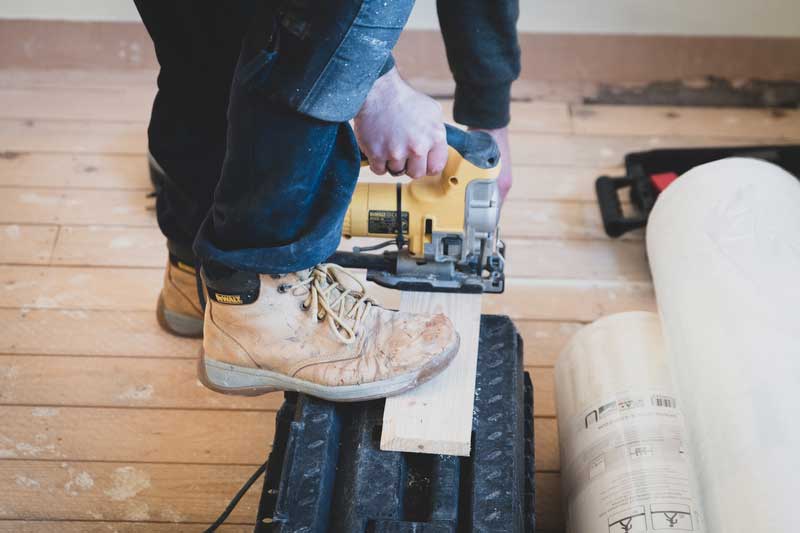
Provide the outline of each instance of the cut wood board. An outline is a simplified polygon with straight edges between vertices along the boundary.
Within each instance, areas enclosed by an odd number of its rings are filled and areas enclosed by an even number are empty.
[[[470,454],[471,433],[482,296],[478,294],[459,294],[408,292],[402,294],[400,310],[419,313],[442,312],[450,318],[461,338],[458,354],[443,372],[428,382],[409,392],[386,400],[381,439],[381,450],[466,456]]]

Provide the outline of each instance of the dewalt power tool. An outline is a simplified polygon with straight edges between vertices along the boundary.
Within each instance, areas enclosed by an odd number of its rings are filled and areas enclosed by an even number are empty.
[[[344,237],[375,237],[392,239],[374,246],[355,248],[353,252],[338,252],[329,260],[346,267],[367,269],[367,279],[386,287],[407,291],[487,293],[501,293],[504,289],[504,246],[499,237],[500,198],[497,179],[500,169],[499,149],[490,135],[483,132],[467,132],[446,124],[447,142],[449,146],[448,161],[443,172],[437,176],[429,176],[406,183],[358,183],[345,217],[343,231]],[[393,245],[397,248],[393,251],[385,251],[381,254],[369,253]]]

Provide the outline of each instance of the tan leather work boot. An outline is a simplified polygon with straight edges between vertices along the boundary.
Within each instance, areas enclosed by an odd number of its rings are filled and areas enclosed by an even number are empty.
[[[203,315],[197,291],[195,268],[170,255],[164,278],[164,284],[158,299],[157,316],[159,324],[169,332],[180,336],[191,337],[201,337],[203,333]]]
[[[206,279],[208,300],[206,307],[203,348],[200,364],[200,379],[211,389],[226,393],[253,395],[279,390],[297,391],[332,401],[357,401],[391,396],[415,387],[442,371],[457,353],[459,337],[449,319],[442,314],[430,315],[405,313],[382,308],[366,295],[364,285],[339,266],[323,264],[309,270],[280,276],[244,274],[251,277],[244,283],[225,284]]]

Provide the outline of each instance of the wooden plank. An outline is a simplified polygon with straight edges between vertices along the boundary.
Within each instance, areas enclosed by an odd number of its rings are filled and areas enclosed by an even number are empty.
[[[511,141],[512,161],[517,165],[597,166],[595,167],[622,166],[626,153],[663,148],[717,146],[732,146],[754,144],[783,144],[787,142],[775,136],[746,139],[738,139],[714,136],[681,137],[673,136],[634,136],[628,135],[614,136],[570,135],[524,133],[513,135]]]
[[[75,120],[21,119],[0,119],[0,145],[5,151],[18,152],[38,151],[84,153],[145,154],[147,150],[146,124],[138,122],[107,121],[101,122]]]
[[[60,68],[46,69],[2,68],[0,72],[0,87],[20,89],[67,89],[71,90],[82,89],[116,89],[122,87],[140,87],[144,89],[155,87],[158,71],[154,69],[66,69]]]
[[[543,101],[534,101],[530,102],[514,102],[512,107],[511,120],[509,127],[513,132],[546,132],[567,134],[571,133],[572,129],[569,106],[565,102]],[[454,122],[452,116],[454,99],[450,98],[440,99],[445,119],[449,122]]]
[[[149,120],[153,101],[156,91],[156,83],[150,86],[128,87],[123,86],[113,87],[72,88],[64,87],[50,87],[0,88],[0,100],[5,104],[0,112],[0,118],[45,119],[107,121],[133,121],[145,123]]]
[[[524,341],[525,366],[553,366],[558,356],[566,344],[577,331],[582,328],[584,324],[577,322],[560,322],[520,320],[514,322]]]
[[[15,460],[0,461],[0,501],[4,519],[65,520],[151,521],[211,523],[254,470],[253,466],[219,465],[152,464]],[[257,511],[259,491],[251,490],[245,496],[231,515],[229,522],[243,524],[252,523]]]
[[[119,154],[79,154],[40,152],[0,152],[0,186],[64,188],[122,189],[151,190],[146,156],[142,154],[129,155]],[[595,202],[594,180],[602,174],[621,175],[622,169],[618,167],[582,167],[531,165],[515,165],[513,169],[515,180],[509,199],[514,200],[577,200]],[[397,182],[397,177],[377,177],[366,167],[361,170],[360,179],[364,181]]]
[[[734,145],[784,142],[779,137],[771,136],[749,139],[737,139],[709,136],[691,137],[566,135],[554,133],[538,133],[522,132],[511,136],[512,161],[517,165],[548,165],[602,167],[621,165],[625,154],[632,151],[670,147],[685,146]],[[56,152],[122,154],[145,154],[147,149],[146,128],[144,124],[136,122],[29,119],[0,119],[0,144],[6,152]]]
[[[5,393],[0,408],[5,424],[0,433],[0,458],[8,459],[72,460],[234,464],[258,464],[264,460],[274,437],[275,412],[262,408],[269,407],[265,397],[250,400],[250,408],[241,400],[233,411],[230,405],[218,410],[141,408],[118,408],[59,406],[21,406],[5,405]],[[559,467],[557,432],[554,418],[538,417],[534,419],[537,468],[556,472]],[[137,403],[130,398],[147,396],[147,388],[117,389],[116,398],[123,397],[129,403]],[[282,401],[282,394],[273,394],[276,398]]]
[[[283,400],[281,394],[277,393],[252,398],[222,395],[209,391],[196,380],[196,360],[66,356],[47,356],[1,355],[0,360],[0,404],[25,405],[115,407],[187,409],[221,409],[277,410]],[[538,417],[555,417],[552,369],[547,367],[527,367],[534,381],[535,393],[534,414]]]
[[[534,418],[535,463],[537,471],[556,472],[560,471],[560,454],[556,419],[552,418]]]
[[[59,533],[196,533],[206,528],[209,524],[148,523],[101,521],[30,520],[0,520],[0,533],[51,533],[55,531]],[[216,530],[220,533],[252,533],[254,525],[233,525],[225,524]]]
[[[19,309],[0,309],[0,353],[10,354],[65,355],[83,355],[90,356],[172,358],[195,359],[200,349],[200,340],[178,337],[163,331],[157,323],[155,313],[155,299],[147,310],[121,311],[117,310]]]
[[[646,281],[651,279],[644,246],[641,242],[620,240],[612,241],[517,240],[507,238],[506,275],[521,278],[533,278],[601,280]]]
[[[62,267],[6,266],[0,265],[0,285],[4,292],[3,307],[9,308],[82,310],[153,311],[162,282],[162,270],[92,267]],[[501,295],[485,295],[483,299],[483,311],[488,314],[504,314],[519,320],[591,321],[610,313],[632,310],[655,310],[655,305],[652,284],[647,282],[600,281],[512,278],[507,280],[505,293]],[[390,307],[399,305],[399,292],[371,285],[369,291],[381,302]]]
[[[277,411],[283,401],[283,394],[277,393],[254,397],[226,395],[210,391],[198,381],[196,355],[191,359],[180,359],[115,357],[47,356],[2,355],[0,359],[0,405],[40,405],[64,407],[108,407],[233,410],[238,409],[270,411]],[[275,415],[263,415],[269,418]]]
[[[4,292],[3,307],[53,308],[120,310],[153,310],[162,284],[163,271],[158,269],[96,268],[5,266],[0,266],[0,284]]]
[[[0,224],[0,264],[26,263],[31,264],[48,264],[58,230],[57,226],[31,226],[12,224]]]
[[[169,358],[194,360],[199,352],[200,340],[177,337],[162,331],[156,322],[154,310],[135,311],[61,310],[57,309],[0,309],[0,354],[17,354],[113,357]],[[558,354],[569,339],[583,324],[577,322],[517,320],[515,324],[524,340],[525,366],[552,366]]]
[[[381,449],[386,450],[468,456],[470,451],[474,395],[482,296],[478,294],[402,293],[400,310],[410,312],[443,312],[452,322],[461,339],[457,355],[443,372],[426,383],[407,393],[387,399],[384,410],[381,440]]]
[[[210,523],[253,471],[251,466],[143,464],[38,461],[2,461],[0,465],[0,499],[4,517],[0,526],[13,519],[54,520],[84,520],[93,524],[95,520],[148,522],[161,521],[180,523]],[[563,531],[560,491],[560,475],[555,473],[536,473],[536,505],[537,531]],[[256,514],[259,492],[251,489],[228,520],[232,524],[250,524]]]
[[[7,187],[3,189],[0,201],[0,223],[77,224],[93,224],[155,227],[156,223],[154,207],[155,203],[144,190],[102,190]]]
[[[161,267],[166,264],[167,258],[166,240],[157,227],[147,228],[112,226],[63,226],[53,250],[52,263],[58,265],[121,266],[140,266]]]
[[[553,367],[531,367],[525,369],[530,372],[534,388],[534,406],[535,416],[542,417],[556,417],[554,375]]]
[[[651,279],[642,242],[620,240],[590,241],[561,241],[549,239],[506,239],[507,255],[506,275],[510,277],[617,280],[643,281]],[[60,232],[54,250],[52,243],[40,244],[40,255],[47,255],[53,248],[52,265],[86,266],[163,267],[167,255],[164,237],[157,228],[134,228],[111,226],[63,226]],[[340,250],[351,250],[353,246],[364,246],[376,242],[368,239],[355,238],[342,240]],[[38,226],[21,226],[26,228]]]
[[[45,119],[107,121],[126,121],[146,123],[149,119],[156,88],[155,81],[150,85],[87,87],[47,86],[11,87],[0,87],[0,100],[7,104],[0,110],[0,118]],[[565,102],[515,102],[510,128],[515,131],[534,132],[570,133],[572,128],[569,107]],[[440,99],[445,120],[453,122],[452,113],[453,99]]]
[[[630,310],[656,310],[652,284],[643,282],[634,282],[513,279],[507,280],[506,291],[503,295],[488,295],[484,297],[483,308],[486,314],[505,314],[516,320],[542,320],[590,322],[608,314]]]
[[[653,135],[676,136],[708,136],[749,139],[769,137],[790,140],[800,139],[800,111],[793,110],[648,106],[578,105],[572,105],[571,109],[574,129],[576,134],[603,135]]]
[[[199,351],[200,340],[176,337],[161,330],[155,319],[154,304],[151,309],[127,311],[119,310],[44,309],[20,308],[0,309],[0,354],[75,355],[110,357],[132,357],[194,359]],[[580,326],[580,322],[541,321],[524,318],[515,321],[525,341],[525,361],[527,366],[551,366],[564,344]],[[634,308],[636,300],[627,302],[628,307]],[[577,294],[573,299],[580,300],[583,295]],[[506,309],[492,309],[501,313]],[[526,315],[526,310],[522,310],[518,314]],[[487,301],[496,297],[486,296]]]
[[[776,137],[791,139],[800,137],[800,128],[796,119],[800,113],[790,110],[653,106],[573,105],[570,110],[567,104],[559,102],[514,102],[510,127],[512,131],[527,132],[571,133],[597,135],[636,135],[711,136],[743,138]],[[95,83],[93,87],[42,85],[30,85],[26,87],[0,87],[0,99],[7,104],[0,112],[0,118],[45,119],[148,122],[155,91],[155,82],[132,85]],[[452,121],[452,99],[442,99],[441,103],[446,120]]]
[[[600,167],[590,167],[546,165],[516,165],[512,166],[513,184],[506,201],[537,200],[561,201],[566,200],[587,202],[592,203],[596,202],[595,181],[600,175],[621,176],[625,174],[624,168],[620,166]],[[568,160],[561,164],[569,164]]]
[[[157,228],[153,198],[148,198],[145,190],[93,190],[89,189],[13,187],[5,187],[0,202],[0,223],[15,224],[50,224],[141,227]],[[503,206],[500,225],[504,237],[533,238],[600,239],[608,241],[596,202],[518,200],[511,198]],[[626,235],[623,240],[642,240],[643,232],[637,231]]]
[[[79,461],[161,462],[173,463],[261,464],[266,458],[274,436],[275,414],[267,411],[221,410],[210,411],[166,409],[116,409],[112,408],[1,406],[0,410],[4,423],[0,433],[0,457],[6,458]]]
[[[143,227],[156,228],[157,224],[154,209],[155,200],[148,197],[145,190],[103,190],[63,188],[17,187],[11,186],[2,189],[3,194],[0,198],[0,223],[17,224],[50,224]],[[500,227],[504,236],[509,237],[529,238],[608,239],[603,229],[599,209],[595,201],[584,202],[523,200],[510,199],[505,203],[502,211]],[[641,231],[626,235],[625,240],[639,240],[643,237]]]
[[[596,202],[582,203],[575,202],[509,201],[504,204],[501,214],[500,227],[502,237],[568,239],[596,239],[611,242],[603,227],[599,207]],[[625,234],[620,240],[642,240],[644,234],[641,229]]]
[[[536,524],[536,531],[543,533],[560,533],[564,531],[565,524],[564,515],[562,508],[561,489],[561,481],[560,474],[554,473],[543,473],[537,472],[536,477],[536,497],[535,502]]]
[[[152,188],[149,178],[147,158],[144,154],[127,155],[10,152],[3,150],[0,154],[0,185],[6,186],[29,187],[114,189],[135,189],[149,192]]]
[[[98,440],[98,435],[89,430],[110,421],[109,416],[132,425],[131,431],[155,431],[143,417],[171,420],[181,428],[188,423],[206,424],[207,418],[202,409],[262,411],[256,425],[274,423],[274,413],[284,400],[282,394],[276,393],[253,398],[223,395],[210,391],[197,382],[195,361],[127,358],[32,356],[0,356],[0,405],[17,407],[0,407],[0,411],[11,426],[0,432],[0,457],[31,457],[47,459],[66,454],[69,460],[83,458],[67,455],[60,443],[66,438],[60,428],[74,418],[85,416],[92,420],[88,425],[81,423],[72,438],[91,438],[95,444],[74,443],[74,447],[92,454],[101,453],[91,447],[110,447],[108,441]],[[552,390],[552,374],[529,367],[535,387],[544,391],[535,406],[535,439],[537,468],[552,471],[559,470],[557,433],[547,392]],[[40,435],[44,435],[29,420],[40,419],[59,440],[58,447]],[[208,446],[195,440],[194,445],[203,446],[203,461],[220,462],[219,456],[208,451]],[[74,408],[149,408],[145,411],[122,410],[118,411],[100,409],[79,411]],[[199,413],[197,422],[190,416],[184,416],[185,409]],[[234,413],[232,420],[236,425],[234,432],[244,431]],[[94,454],[89,459],[98,459]]]

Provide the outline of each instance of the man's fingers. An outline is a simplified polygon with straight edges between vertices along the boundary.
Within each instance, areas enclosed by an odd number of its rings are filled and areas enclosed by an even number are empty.
[[[369,165],[372,172],[377,175],[384,175],[387,170],[386,165],[386,161],[381,159],[371,158],[369,160]]]
[[[413,179],[417,179],[427,175],[427,156],[412,156],[407,161],[406,174]]]
[[[427,158],[427,164],[426,175],[437,175],[442,173],[447,162],[448,154],[448,147],[446,142],[438,142],[430,151]]]
[[[386,168],[392,175],[397,176],[402,175],[406,170],[406,159],[390,159],[386,164]]]

